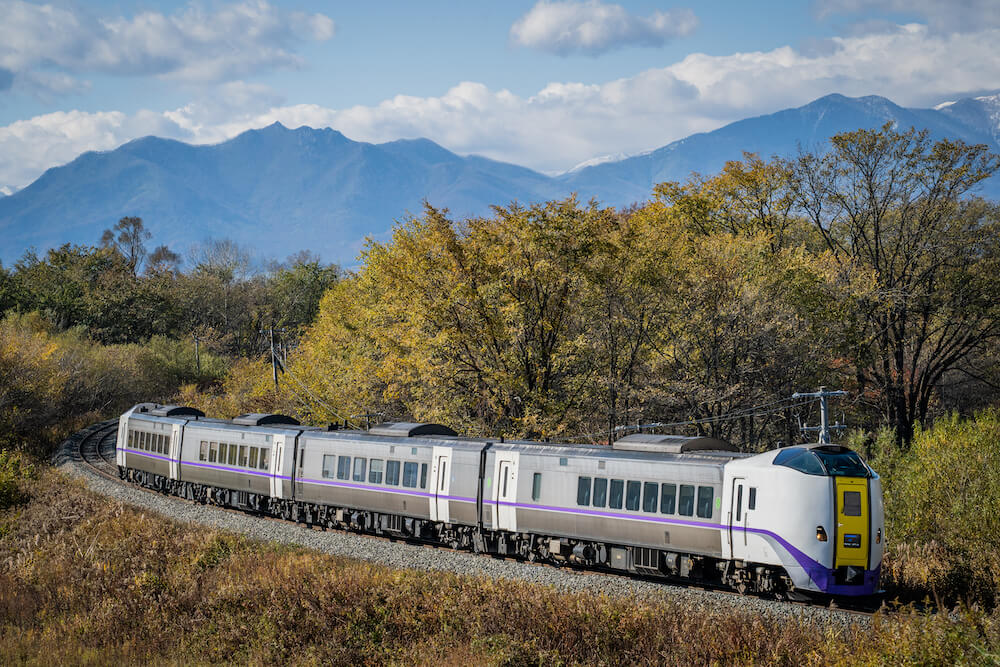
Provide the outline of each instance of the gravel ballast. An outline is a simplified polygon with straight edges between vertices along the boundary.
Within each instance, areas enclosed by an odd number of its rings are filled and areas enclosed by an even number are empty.
[[[55,465],[71,476],[80,479],[92,490],[107,497],[143,510],[156,512],[168,518],[241,534],[254,540],[295,545],[334,555],[362,560],[396,568],[451,572],[456,574],[532,582],[564,592],[586,591],[617,597],[680,601],[699,607],[721,610],[727,608],[764,614],[777,618],[799,618],[819,623],[843,626],[870,623],[869,617],[839,610],[793,604],[632,578],[529,563],[412,544],[376,537],[336,531],[323,531],[216,507],[202,505],[144,490],[122,481],[108,479],[96,473],[81,460],[77,448],[81,436],[95,427],[91,427],[65,441],[54,459]]]

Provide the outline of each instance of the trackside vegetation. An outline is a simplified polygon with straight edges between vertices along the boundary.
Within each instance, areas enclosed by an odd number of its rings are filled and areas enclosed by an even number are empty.
[[[791,665],[973,664],[994,661],[1000,650],[1000,617],[971,608],[948,615],[908,611],[875,617],[870,628],[814,625],[804,620],[777,620],[754,613],[691,605],[670,599],[639,601],[586,594],[564,594],[540,585],[389,568],[278,545],[254,543],[233,535],[169,521],[95,495],[48,468],[36,481],[21,481],[31,501],[0,512],[0,660],[5,664],[101,663],[442,664],[768,664]]]

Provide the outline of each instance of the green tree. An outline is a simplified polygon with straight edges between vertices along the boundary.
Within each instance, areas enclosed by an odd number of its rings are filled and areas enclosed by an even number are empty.
[[[975,185],[995,172],[1000,164],[984,145],[971,146],[955,140],[930,141],[927,131],[896,131],[888,124],[880,129],[843,133],[831,138],[831,149],[823,155],[804,153],[789,166],[793,173],[797,211],[809,219],[844,272],[869,272],[874,287],[856,300],[861,327],[851,349],[861,390],[871,386],[878,394],[888,423],[895,428],[901,444],[911,440],[915,421],[927,419],[933,397],[943,377],[1000,334],[1000,316],[995,295],[1000,293],[1000,222],[996,206],[966,196]]]
[[[140,217],[122,217],[112,229],[105,229],[100,240],[102,247],[113,249],[120,253],[125,260],[133,275],[138,275],[139,269],[147,253],[145,242],[151,238],[151,233],[145,229],[144,223]]]

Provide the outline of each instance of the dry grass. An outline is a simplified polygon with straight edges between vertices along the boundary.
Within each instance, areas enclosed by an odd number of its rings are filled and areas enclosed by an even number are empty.
[[[1000,617],[973,611],[951,616],[910,613],[877,620],[872,630],[823,630],[803,621],[781,622],[746,613],[699,609],[673,602],[647,603],[582,594],[566,595],[541,586],[435,573],[396,570],[294,548],[253,543],[236,536],[166,520],[92,494],[53,470],[43,470],[36,480],[24,481],[31,500],[0,515],[0,663],[111,663],[438,664],[660,663],[722,664],[941,663],[990,661],[1000,654]]]

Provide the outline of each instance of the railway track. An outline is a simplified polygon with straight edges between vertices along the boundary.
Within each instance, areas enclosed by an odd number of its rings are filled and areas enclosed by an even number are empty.
[[[352,530],[309,525],[300,522],[262,515],[250,514],[238,509],[213,505],[214,509],[241,516],[252,516],[282,524],[296,525],[306,530],[332,533],[389,542],[397,542],[455,553],[470,557],[492,558],[498,560],[524,563],[539,567],[553,568],[581,576],[602,576],[646,582],[727,596],[767,598],[763,596],[742,594],[725,588],[686,582],[682,580],[668,580],[637,574],[587,568],[569,563],[559,565],[524,560],[513,557],[487,554],[477,554],[428,541],[376,535]],[[121,485],[161,497],[168,496],[173,501],[181,504],[200,505],[195,502],[124,481],[119,477],[115,454],[118,420],[110,420],[92,425],[72,436],[64,445],[63,452],[55,459],[57,464],[62,460],[81,465],[88,471]],[[783,605],[826,609],[857,616],[870,617],[882,608],[867,604],[857,605],[842,601],[838,604],[831,601],[801,600],[781,600]]]

